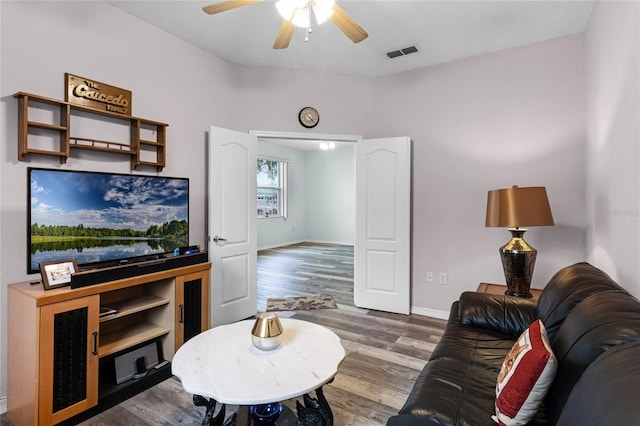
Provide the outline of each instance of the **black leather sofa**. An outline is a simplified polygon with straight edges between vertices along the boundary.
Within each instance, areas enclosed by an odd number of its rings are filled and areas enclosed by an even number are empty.
[[[416,382],[400,413],[388,419],[387,426],[432,425],[497,425],[491,417],[495,412],[495,386],[503,360],[520,334],[537,318],[545,324],[558,367],[554,381],[530,425],[640,425],[640,303],[602,271],[587,263],[579,263],[564,268],[555,274],[545,287],[537,303],[529,299],[482,293],[466,292],[453,304],[446,330]]]

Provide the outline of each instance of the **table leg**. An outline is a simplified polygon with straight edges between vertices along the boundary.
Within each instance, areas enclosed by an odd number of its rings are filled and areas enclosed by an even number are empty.
[[[296,402],[296,408],[298,419],[297,426],[333,426],[333,415],[330,407],[323,393],[322,386],[315,390],[316,398],[313,398],[308,394],[303,395],[304,405],[297,401]]]
[[[236,416],[235,412],[225,423],[226,407],[223,403],[218,413],[214,416],[217,403],[214,399],[208,399],[198,395],[193,395],[193,403],[197,406],[202,406],[206,407],[206,412],[202,422],[202,426],[236,426]]]
[[[303,395],[303,403],[296,401],[296,409],[297,417],[287,409],[288,414],[284,420],[284,424],[289,425],[293,417],[296,426],[333,426],[333,414],[327,400],[324,395],[322,386],[315,390],[316,397],[314,398],[307,394]],[[196,406],[204,406],[207,410],[202,422],[202,426],[236,426],[237,422],[236,413],[225,422],[226,406],[223,404],[216,415],[215,411],[217,403],[214,399],[208,399],[198,395],[193,395],[193,401]],[[256,424],[251,415],[249,408],[247,415],[247,425],[250,426]],[[279,425],[277,419],[273,425]]]

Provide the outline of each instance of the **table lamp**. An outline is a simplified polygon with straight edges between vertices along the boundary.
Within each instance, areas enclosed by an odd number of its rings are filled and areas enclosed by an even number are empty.
[[[506,294],[520,297],[531,298],[530,285],[536,258],[537,250],[522,238],[527,229],[522,227],[539,226],[553,226],[554,222],[548,200],[545,187],[522,187],[514,186],[510,188],[494,190],[488,192],[485,227],[507,227],[512,235],[512,239],[499,249],[507,285]]]

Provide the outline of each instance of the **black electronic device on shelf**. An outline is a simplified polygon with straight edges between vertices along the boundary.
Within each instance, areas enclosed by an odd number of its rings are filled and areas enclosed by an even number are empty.
[[[179,256],[170,255],[154,256],[146,260],[109,267],[92,269],[81,271],[72,275],[70,284],[71,288],[78,288],[110,281],[172,269],[203,263],[208,261],[208,252],[197,252],[195,253]]]
[[[196,253],[200,252],[199,246],[195,245],[190,246],[180,247],[179,247],[174,250],[174,255],[178,256],[179,255],[184,255]]]

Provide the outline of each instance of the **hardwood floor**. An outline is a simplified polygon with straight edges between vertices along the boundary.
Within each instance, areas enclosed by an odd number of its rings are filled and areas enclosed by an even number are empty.
[[[270,297],[281,297],[320,294],[331,295],[338,304],[353,305],[354,254],[353,246],[324,244],[301,243],[287,246],[259,251],[257,264],[258,280],[258,311],[264,311],[266,299]]]
[[[339,336],[347,353],[333,382],[324,387],[325,394],[331,405],[336,426],[384,426],[387,419],[401,408],[413,384],[443,332],[445,321],[418,315],[401,315],[356,308],[353,304],[353,247],[322,244],[297,244],[289,247],[260,251],[258,263],[258,310],[263,310],[268,297],[282,297],[298,295],[329,294],[337,301],[339,308],[310,311],[298,311],[291,317],[327,326]],[[176,379],[170,379],[86,421],[82,425],[199,425],[204,412],[203,408],[193,406],[190,394],[184,391]],[[295,409],[295,399],[283,402],[290,408]]]

